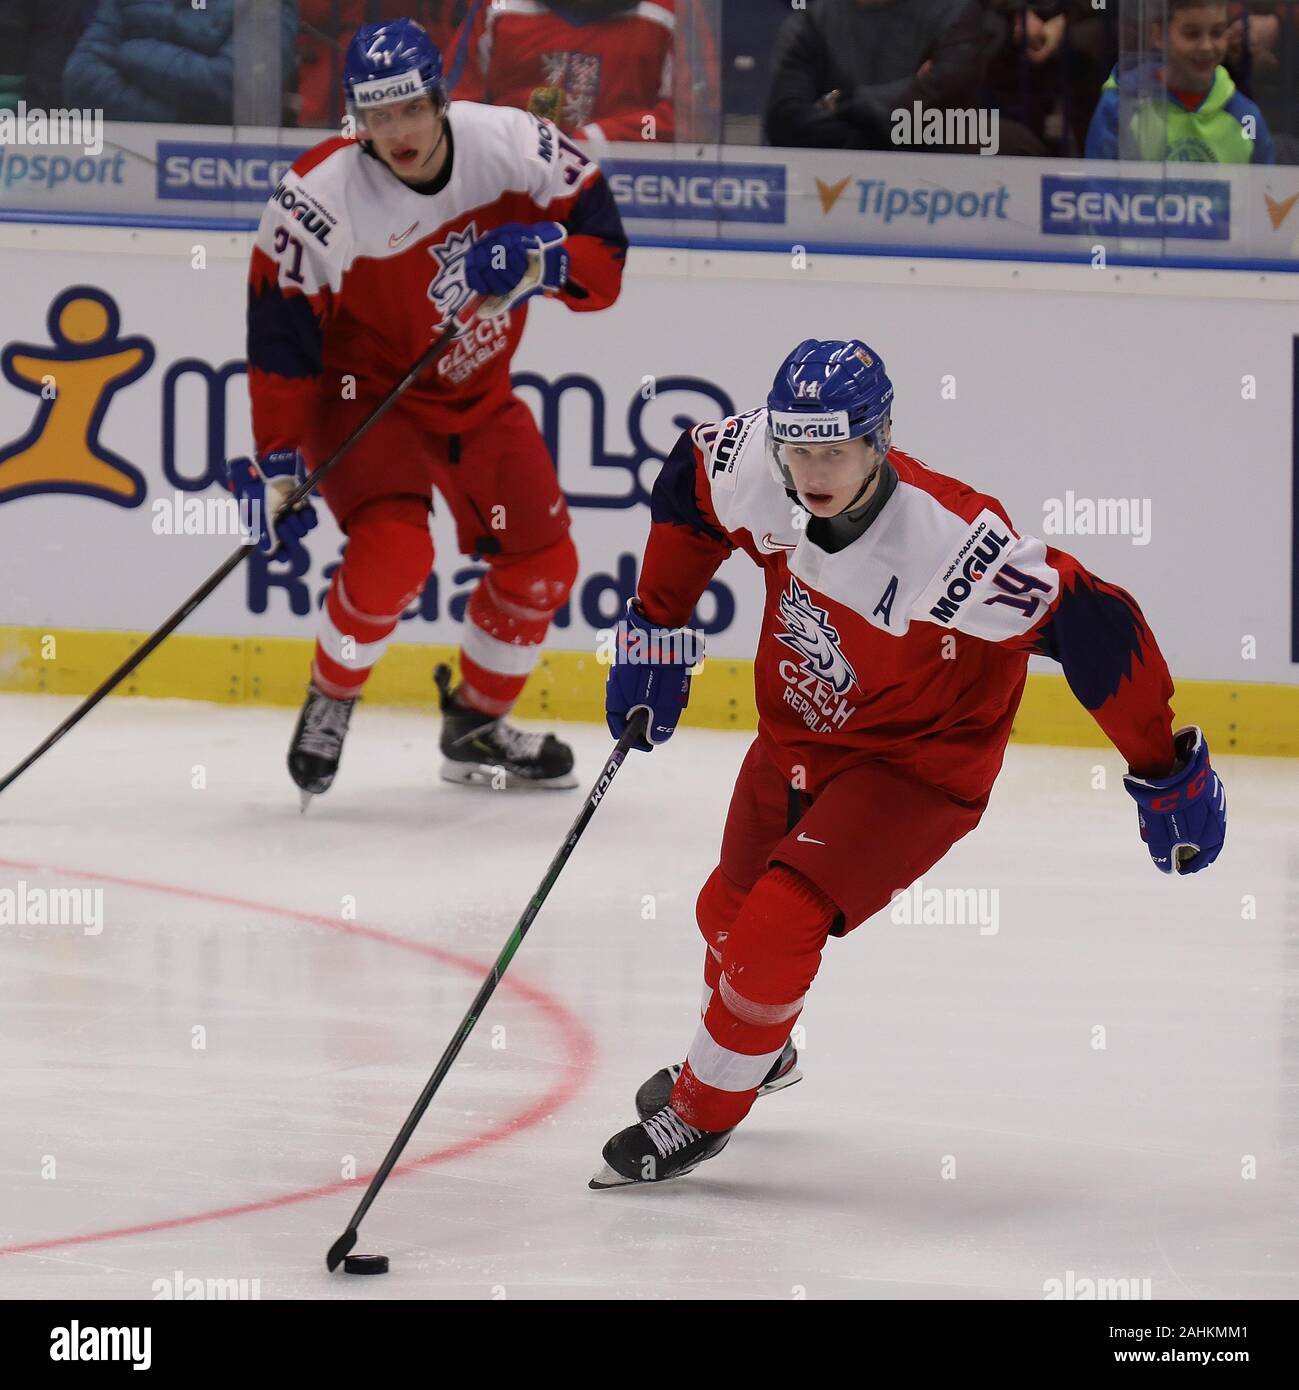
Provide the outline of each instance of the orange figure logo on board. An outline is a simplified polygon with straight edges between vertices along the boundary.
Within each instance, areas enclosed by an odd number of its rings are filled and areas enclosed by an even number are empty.
[[[129,507],[140,505],[146,494],[145,478],[137,468],[101,443],[99,433],[114,392],[147,373],[156,355],[151,341],[141,336],[119,337],[120,315],[115,301],[102,290],[77,285],[62,292],[51,305],[47,318],[48,343],[10,343],[0,355],[0,371],[9,383],[40,398],[40,407],[27,433],[16,442],[0,445],[0,504],[27,495],[55,492],[82,494]]]

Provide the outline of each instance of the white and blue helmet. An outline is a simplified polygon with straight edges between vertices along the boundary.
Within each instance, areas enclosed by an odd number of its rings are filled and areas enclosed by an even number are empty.
[[[343,83],[347,108],[359,131],[365,128],[367,113],[377,107],[407,100],[420,95],[429,95],[440,110],[448,103],[442,55],[422,25],[411,19],[399,19],[360,27],[351,41],[345,57]]]
[[[826,340],[806,339],[791,352],[777,372],[768,399],[768,456],[777,479],[788,491],[794,491],[794,481],[782,459],[782,448],[790,444],[824,444],[865,438],[882,460],[890,448],[893,387],[879,356],[861,340]]]

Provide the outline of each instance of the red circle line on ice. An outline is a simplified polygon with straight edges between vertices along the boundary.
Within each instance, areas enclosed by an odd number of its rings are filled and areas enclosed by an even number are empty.
[[[564,1047],[563,1075],[533,1105],[477,1134],[401,1163],[393,1170],[393,1177],[461,1156],[514,1135],[537,1124],[555,1110],[570,1103],[580,1091],[594,1055],[594,1039],[582,1021],[551,994],[508,975],[499,984],[536,1008],[559,1033]],[[242,909],[314,926],[322,926],[424,956],[481,979],[490,968],[483,963],[438,947],[412,941],[382,930],[315,914],[227,895],[103,873],[79,871],[53,865],[0,859],[0,868],[87,880]],[[273,1197],[175,1217],[109,1229],[0,1247],[0,1257],[91,1243],[109,1241],[257,1213],[346,1192],[361,1193],[373,1174],[368,1172],[354,1179],[337,1181]]]

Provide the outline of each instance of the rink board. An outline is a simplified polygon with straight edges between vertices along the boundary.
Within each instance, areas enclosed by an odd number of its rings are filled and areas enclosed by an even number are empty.
[[[247,639],[179,634],[168,641],[132,674],[117,693],[152,698],[176,697],[226,703],[293,706],[300,704],[313,647],[302,639]],[[1178,681],[1173,706],[1177,724],[1199,722],[1215,749],[1254,755],[1299,756],[1299,687],[1270,683]],[[88,632],[42,633],[33,629],[0,629],[0,689],[62,695],[87,695],[141,643],[148,634]],[[589,653],[549,650],[543,655],[516,708],[520,718],[604,722],[605,667]],[[1011,737],[1019,743],[1109,748],[1107,739],[1058,674],[1030,673]],[[695,727],[747,731],[756,730],[752,659],[711,658],[693,681],[687,722]],[[367,683],[365,701],[371,705],[435,707],[431,668],[441,660],[458,667],[458,648],[395,643]],[[44,658],[52,640],[55,656]]]
[[[895,442],[941,472],[952,472],[1002,500],[1020,532],[1041,535],[1138,599],[1182,692],[1197,692],[1178,717],[1220,727],[1243,751],[1293,751],[1297,575],[1291,501],[1299,474],[1295,432],[1298,276],[633,248],[621,302],[594,316],[538,304],[514,364],[516,389],[538,416],[569,502],[582,567],[520,710],[526,716],[600,718],[599,638],[634,592],[655,473],[684,426],[761,402],[775,365],[802,335],[862,336],[881,349],[895,383]],[[231,534],[167,534],[167,509],[220,498],[223,461],[251,451],[241,309],[249,238],[223,233],[0,225],[10,277],[0,346],[0,528],[0,689],[86,691],[231,553]],[[253,555],[152,659],[130,688],[155,695],[286,703],[299,701],[317,614],[343,539],[323,511],[303,574]],[[760,573],[740,555],[723,565],[696,613],[711,661],[691,705],[695,721],[714,727],[752,727],[751,665],[762,602]],[[439,653],[454,650],[480,564],[458,554],[441,505],[435,508],[436,570],[373,679],[367,698],[381,704],[431,700],[429,673]],[[1098,731],[1058,678],[1033,679],[1017,734],[1053,742],[1100,742]],[[106,323],[103,351],[73,347],[66,331],[92,332]],[[22,659],[44,635],[62,635],[55,658]],[[110,391],[95,358],[117,353]],[[56,400],[41,399],[40,373],[57,381]],[[1034,657],[1034,673],[1059,669]]]

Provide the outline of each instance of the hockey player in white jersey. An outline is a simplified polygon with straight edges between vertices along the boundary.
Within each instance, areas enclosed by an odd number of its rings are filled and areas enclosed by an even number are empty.
[[[248,361],[257,461],[233,468],[232,485],[252,502],[280,499],[349,436],[473,295],[510,296],[540,267],[534,291],[579,312],[603,309],[618,297],[627,242],[610,192],[597,166],[550,123],[518,110],[447,101],[440,54],[419,25],[403,19],[360,29],[348,50],[343,81],[357,136],[329,139],[300,158],[266,205],[252,258],[248,310]],[[406,612],[421,594],[434,562],[429,517],[435,488],[455,519],[459,548],[485,566],[465,610],[457,690],[441,668],[443,777],[472,784],[538,787],[575,786],[571,749],[552,735],[525,734],[505,720],[536,661],[553,615],[568,596],[579,565],[555,468],[527,405],[512,392],[509,363],[525,326],[526,303],[479,320],[348,453],[319,488],[348,541],[321,613],[308,694],[289,753],[289,771],[306,799],[331,787],[355,702]],[[306,572],[303,538],[316,519],[306,504],[287,517],[264,505],[262,545]]]
[[[759,727],[734,789],[717,867],[699,893],[696,919],[706,943],[703,1013],[684,1063],[655,1073],[635,1097],[641,1121],[609,1139],[593,1188],[662,1180],[681,1175],[720,1152],[757,1097],[798,1079],[791,1035],[830,936],[844,936],[907,888],[978,824],[1001,764],[1032,652],[1058,660],[1073,692],[1128,761],[1124,786],[1137,803],[1140,834],[1157,869],[1192,874],[1212,864],[1224,844],[1227,803],[1200,728],[1173,729],[1170,674],[1139,607],[1127,593],[1092,574],[1074,557],[1016,531],[998,500],[925,466],[892,445],[892,385],[877,354],[863,342],[806,340],[781,365],[765,408],[684,433],[655,483],[650,537],[607,689],[608,726],[619,736],[634,710],[649,710],[647,751],[670,739],[688,696],[690,669],[684,626],[721,560],[741,548],[765,571],[766,604],[754,667]]]

